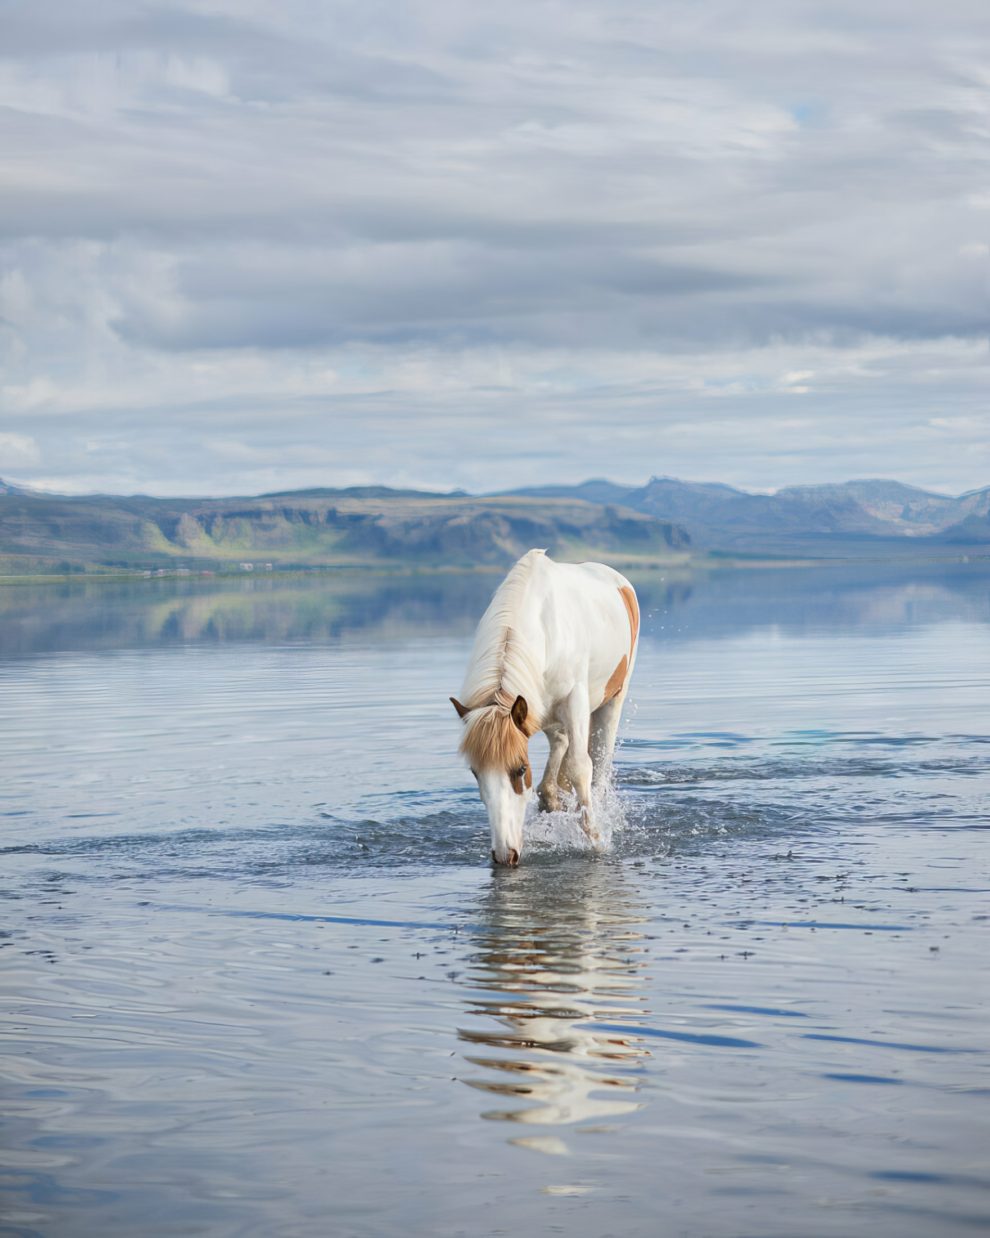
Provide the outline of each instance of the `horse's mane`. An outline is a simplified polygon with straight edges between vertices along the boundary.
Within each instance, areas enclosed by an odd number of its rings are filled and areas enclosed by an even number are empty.
[[[465,715],[464,728],[460,749],[473,769],[491,768],[516,769],[528,762],[528,738],[537,729],[529,716],[520,730],[510,713],[515,697],[501,694],[495,702],[473,708]]]
[[[531,550],[516,563],[496,592],[479,625],[462,692],[466,714],[461,750],[474,768],[498,767],[511,768],[527,761],[528,738],[539,729],[543,707],[542,674],[532,654],[513,625],[525,596],[535,562],[546,553],[542,550]],[[517,696],[525,698],[528,711],[521,730],[510,714]]]

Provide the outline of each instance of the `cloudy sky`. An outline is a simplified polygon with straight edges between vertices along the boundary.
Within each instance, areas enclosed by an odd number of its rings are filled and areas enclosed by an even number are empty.
[[[393,0],[44,0],[0,0],[0,476],[63,492],[244,493],[317,484],[383,483],[474,490],[602,475],[635,482],[657,473],[754,487],[883,475],[952,493],[990,484],[988,273],[990,227],[990,13],[984,0],[702,0]]]

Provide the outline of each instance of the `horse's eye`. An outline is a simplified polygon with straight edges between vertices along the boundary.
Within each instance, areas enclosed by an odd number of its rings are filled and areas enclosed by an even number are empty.
[[[513,777],[523,778],[525,775],[528,766],[524,763],[517,770],[513,771]]]

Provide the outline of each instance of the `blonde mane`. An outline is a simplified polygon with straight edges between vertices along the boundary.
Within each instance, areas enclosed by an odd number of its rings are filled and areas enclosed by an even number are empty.
[[[528,738],[539,729],[543,710],[542,674],[532,651],[528,649],[513,624],[523,603],[535,562],[546,553],[542,550],[531,550],[517,562],[495,594],[479,625],[462,692],[466,711],[460,749],[474,768],[514,768],[528,763]],[[521,729],[512,716],[513,705],[520,695],[526,701],[527,711]]]
[[[491,768],[516,769],[528,763],[528,739],[535,731],[528,717],[523,730],[517,726],[511,715],[512,704],[515,699],[500,695],[500,699],[493,703],[474,708],[466,715],[460,749],[473,769]]]

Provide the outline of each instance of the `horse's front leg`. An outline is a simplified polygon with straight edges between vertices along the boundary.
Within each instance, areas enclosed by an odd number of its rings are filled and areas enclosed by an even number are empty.
[[[559,778],[561,766],[568,748],[569,741],[567,731],[563,725],[554,723],[544,728],[550,747],[549,756],[545,770],[537,791],[540,810],[544,812],[558,811],[560,807],[559,786]]]
[[[580,807],[582,827],[592,844],[599,848],[602,839],[595,824],[591,795],[593,765],[589,750],[590,709],[587,687],[582,685],[575,688],[567,699],[564,718],[569,743],[567,760],[568,772],[573,783]]]

